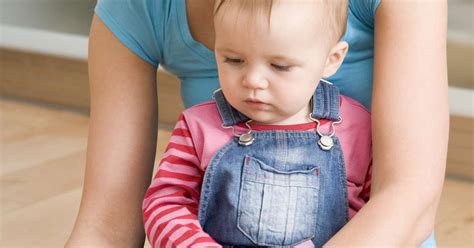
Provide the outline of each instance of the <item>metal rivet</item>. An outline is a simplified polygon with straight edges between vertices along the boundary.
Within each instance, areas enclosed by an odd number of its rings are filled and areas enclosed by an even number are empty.
[[[323,145],[329,147],[329,146],[333,146],[334,145],[333,140],[330,136],[322,136],[320,140]]]
[[[240,135],[238,143],[241,145],[246,146],[251,145],[253,143],[254,139],[253,135],[250,133],[247,133]]]

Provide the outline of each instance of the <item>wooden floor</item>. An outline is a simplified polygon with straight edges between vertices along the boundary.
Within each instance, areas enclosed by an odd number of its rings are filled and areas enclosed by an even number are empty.
[[[69,234],[78,210],[81,194],[84,169],[88,123],[88,116],[80,113],[70,112],[64,109],[46,107],[4,99],[0,99],[0,166],[1,213],[0,218],[0,247],[62,247]],[[436,223],[436,234],[439,247],[474,247],[474,181],[447,178],[440,205]],[[169,130],[162,129],[159,133],[157,154],[162,154],[170,134]]]

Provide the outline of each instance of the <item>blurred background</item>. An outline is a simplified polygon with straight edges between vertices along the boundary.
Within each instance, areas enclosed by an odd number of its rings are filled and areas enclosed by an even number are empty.
[[[88,128],[89,98],[87,67],[87,44],[89,28],[96,0],[0,0],[0,211],[0,247],[62,247],[73,226],[79,206],[82,189]],[[449,0],[448,63],[451,124],[446,180],[436,222],[436,235],[439,247],[474,247],[474,58],[474,0]],[[179,85],[175,77],[160,69],[158,75],[159,101],[167,104],[160,104],[160,125],[156,164],[169,138],[170,130],[182,108],[179,96]],[[161,108],[166,105],[177,108]]]

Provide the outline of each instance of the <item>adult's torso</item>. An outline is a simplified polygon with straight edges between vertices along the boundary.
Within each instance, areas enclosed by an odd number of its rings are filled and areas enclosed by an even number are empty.
[[[188,107],[211,99],[212,92],[219,87],[214,52],[212,52],[214,36],[212,21],[213,1],[158,0],[124,0],[120,1],[106,0],[100,0],[96,8],[96,13],[115,35],[129,48],[145,60],[156,66],[159,64],[179,78],[181,82],[181,91],[184,104]],[[337,73],[328,79],[340,88],[342,94],[352,97],[370,109],[372,87],[373,37],[375,10],[381,0],[350,0],[347,30],[342,39],[349,43],[350,49],[343,64]]]
[[[205,1],[186,1],[186,11],[188,19],[188,25],[192,36],[196,41],[201,43],[210,50],[214,50],[214,42],[215,36],[213,20],[213,8],[214,0],[207,0]]]

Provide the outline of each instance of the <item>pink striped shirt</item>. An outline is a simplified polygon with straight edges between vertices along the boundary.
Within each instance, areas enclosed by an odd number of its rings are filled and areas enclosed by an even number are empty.
[[[222,247],[203,231],[198,221],[198,210],[201,185],[204,173],[213,155],[232,139],[232,130],[221,128],[222,122],[214,102],[207,102],[188,109],[182,113],[173,131],[168,145],[161,161],[158,171],[146,193],[142,208],[143,212],[143,219],[148,240],[153,247]],[[336,126],[336,133],[341,143],[346,167],[348,200],[349,204],[349,215],[351,219],[356,213],[369,199],[371,175],[371,150],[370,113],[361,105],[349,97],[341,96],[340,112],[343,122]],[[311,130],[315,128],[315,122],[295,125],[252,125],[252,130],[284,129],[289,130]],[[329,130],[329,123],[322,120],[322,130]]]

